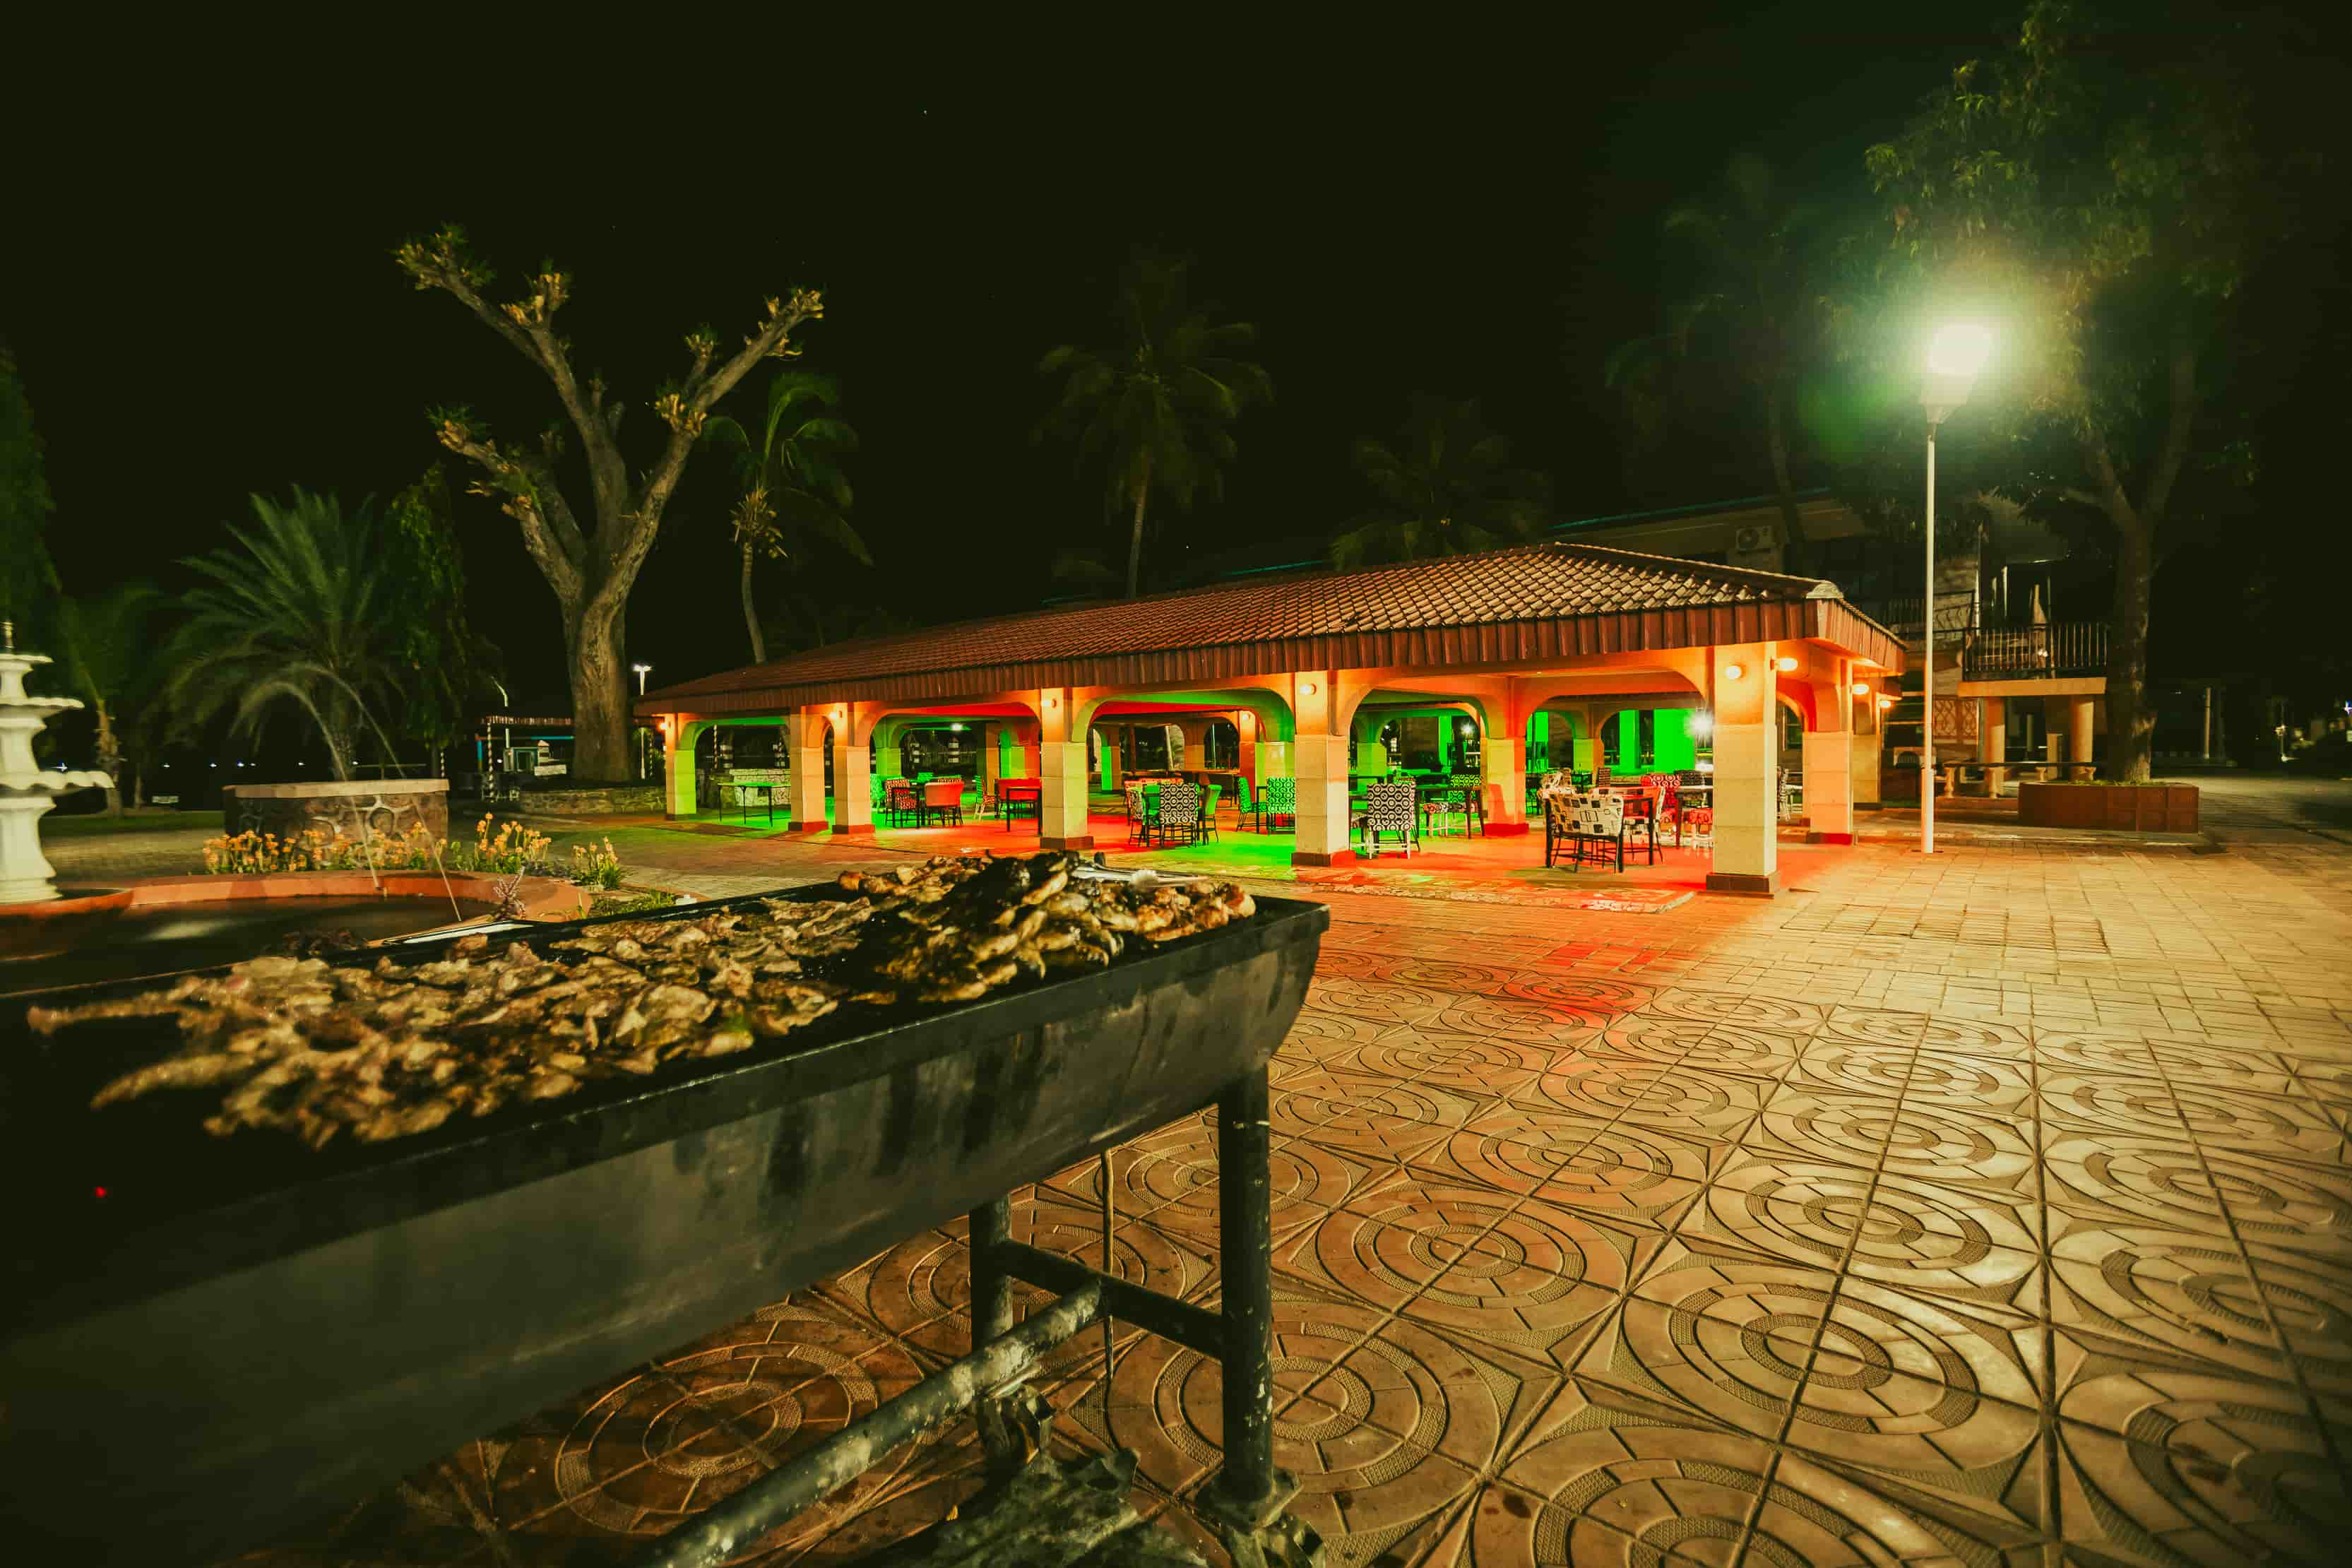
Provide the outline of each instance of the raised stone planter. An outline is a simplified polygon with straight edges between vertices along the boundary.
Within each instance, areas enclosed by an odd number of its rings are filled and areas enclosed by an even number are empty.
[[[527,814],[566,816],[584,816],[630,815],[659,815],[664,809],[661,784],[650,783],[620,785],[566,788],[523,787],[518,799],[519,807]]]
[[[2057,827],[2189,833],[2199,829],[2199,789],[2195,785],[2158,784],[2045,784],[2028,782],[2019,785],[2019,821],[2023,825]]]
[[[231,835],[250,830],[289,837],[316,828],[361,838],[362,823],[369,835],[397,839],[420,824],[440,839],[448,833],[448,782],[443,779],[394,780],[226,785],[221,791],[225,828]]]

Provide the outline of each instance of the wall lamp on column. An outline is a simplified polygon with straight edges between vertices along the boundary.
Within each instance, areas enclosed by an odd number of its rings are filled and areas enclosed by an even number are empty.
[[[1895,704],[1895,699],[1882,695],[1877,699],[1877,705],[1881,710],[1890,710]]]
[[[1043,706],[1047,711],[1058,708],[1058,699],[1051,694],[1043,698]]]
[[[1737,663],[1725,665],[1723,671],[1725,679],[1734,680],[1741,679],[1745,673],[1744,666]]]
[[[1301,682],[1300,690],[1303,695],[1310,697],[1316,694],[1318,689],[1316,683],[1310,681]]]
[[[1775,660],[1775,668],[1782,673],[1796,671],[1800,661],[1792,656],[1780,656]]]
[[[1857,681],[1853,684],[1852,690],[1853,695],[1857,697],[1868,697],[1873,689],[1867,681]]]

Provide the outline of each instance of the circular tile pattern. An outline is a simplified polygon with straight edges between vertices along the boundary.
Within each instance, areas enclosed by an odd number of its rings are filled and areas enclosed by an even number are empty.
[[[1777,1034],[1803,1037],[1811,1034],[1822,1023],[1827,1011],[1821,1006],[1770,996],[1677,989],[1659,993],[1644,1010],[1656,1016],[1711,1024],[1745,1025]]]
[[[1623,1243],[1571,1212],[1482,1189],[1431,1184],[1388,1202],[1370,1202],[1324,1219],[1315,1235],[1316,1258],[1335,1282],[1370,1302],[1398,1301],[1424,1315],[1465,1316],[1500,1327],[1560,1328],[1585,1321],[1617,1294],[1624,1281]]]
[[[878,1365],[908,1386],[921,1375],[902,1348],[829,1316],[785,1304],[763,1310],[755,1321],[770,1325],[772,1337],[705,1351],[616,1386],[580,1414],[558,1447],[551,1468],[558,1494],[572,1516],[603,1531],[634,1535],[664,1532],[770,1464],[871,1411],[882,1399],[873,1377]],[[857,1483],[868,1492],[887,1486],[899,1467],[887,1464]]]
[[[1798,1037],[1773,1034],[1751,1026],[1719,1024],[1654,1015],[1644,1015],[1618,1022],[1608,1029],[1601,1048],[1608,1054],[1669,1066],[1762,1078],[1778,1077],[1796,1059],[1803,1046]]]
[[[1449,999],[1433,1019],[1436,1027],[1457,1034],[1496,1038],[1557,1050],[1590,1039],[1599,1031],[1600,1024],[1573,1008],[1559,1005],[1514,1002],[1490,996],[1461,995]]]
[[[1662,1067],[1645,1062],[1627,1063],[1593,1059],[1579,1063],[1580,1070],[1554,1071],[1538,1079],[1538,1089],[1545,1100],[1566,1110],[1613,1121],[1622,1116],[1717,1131],[1745,1118],[1753,1108],[1752,1089],[1739,1088],[1701,1071]]]
[[[1465,1351],[1417,1324],[1356,1306],[1276,1301],[1273,1327],[1276,1462],[1299,1480],[1302,1495],[1292,1510],[1328,1534],[1370,1535],[1442,1508],[1474,1487],[1477,1469],[1491,1463],[1499,1447],[1504,1415],[1516,1392],[1508,1373],[1473,1361]],[[1129,1402],[1115,1437],[1138,1450],[1143,1473],[1160,1486],[1177,1489],[1222,1462],[1222,1374],[1217,1363],[1161,1340],[1145,1339],[1121,1363],[1117,1379]]]
[[[1708,1161],[1702,1148],[1668,1133],[1622,1121],[1606,1127],[1579,1120],[1565,1125],[1546,1122],[1541,1112],[1530,1112],[1523,1124],[1492,1132],[1476,1127],[1455,1134],[1447,1150],[1462,1173],[1504,1191],[1534,1194],[1579,1209],[1628,1217],[1648,1215],[1687,1197],[1706,1177]]]
[[[2060,1413],[2071,1416],[2075,1406],[2103,1403],[2104,1384],[2120,1384],[2114,1396],[2135,1407],[2121,1435],[2062,1426],[2062,1440],[2086,1489],[2148,1534],[2176,1561],[2320,1563],[2341,1560],[2343,1541],[2352,1530],[2352,1483],[2329,1457],[2323,1436],[2294,1394],[2239,1384],[2224,1397],[2166,1397],[2128,1377],[2101,1378],[2071,1392]],[[2336,1433],[2337,1443],[2352,1438],[2352,1429]]]
[[[1867,1165],[1883,1161],[1885,1168],[1925,1177],[2010,1184],[2032,1169],[2032,1154],[2025,1138],[2014,1125],[1991,1119],[1971,1118],[1936,1106],[1903,1104],[1898,1111],[1895,1100],[1783,1095],[1767,1105],[1759,1118],[1762,1128],[1786,1147],[1810,1158]]]
[[[1603,1026],[1643,1007],[1654,994],[1652,988],[1603,977],[1574,976],[1531,971],[1513,971],[1502,988],[1502,994],[1516,999],[1570,1010],[1590,1025]]]
[[[1216,1166],[1171,1159],[1138,1159],[1131,1167],[1123,1154],[1114,1162],[1121,1169],[1122,1205],[1128,1213],[1149,1217],[1150,1225],[1193,1235],[1217,1236],[1220,1224],[1220,1186]],[[1274,1147],[1270,1160],[1270,1205],[1278,1230],[1303,1205],[1322,1209],[1339,1207],[1366,1177],[1365,1169],[1335,1152],[1306,1141],[1286,1141]]]
[[[1544,1500],[1531,1508],[1480,1507],[1472,1517],[1473,1561],[1553,1568],[1604,1568],[1729,1563],[1743,1537],[1749,1540],[1747,1562],[1782,1567],[1948,1560],[1951,1548],[1897,1508],[1790,1455],[1783,1458],[1768,1489],[1761,1479],[1770,1451],[1752,1439],[1690,1428],[1613,1424],[1604,1413],[1589,1409],[1553,1436],[1513,1459],[1502,1479]]]
[[[1274,1089],[1270,1118],[1276,1133],[1307,1138],[1331,1145],[1382,1154],[1392,1152],[1392,1144],[1434,1134],[1465,1121],[1465,1106],[1412,1084],[1368,1079],[1327,1079],[1316,1083],[1293,1082]]]
[[[1370,1042],[1329,1061],[1333,1070],[1425,1081],[1475,1094],[1496,1096],[1551,1066],[1553,1058],[1549,1051],[1509,1040],[1431,1029],[1402,1031],[1388,1038]]]
[[[2122,1074],[2143,1077],[2158,1077],[2153,1053],[2141,1036],[2088,1031],[2036,1028],[2032,1052],[2049,1077],[2062,1071]]]
[[[1708,1190],[1707,1205],[1717,1233],[1792,1261],[1832,1268],[1851,1254],[1849,1270],[1866,1279],[1935,1289],[1985,1289],[2013,1284],[2030,1271],[2033,1259],[2033,1237],[2005,1207],[1978,1196],[1882,1176],[1874,1183],[1867,1170],[1794,1162],[1761,1161],[1729,1171]]]
[[[1915,1473],[1984,1468],[2023,1452],[2040,1434],[2039,1393],[2011,1344],[1992,1329],[1922,1298],[1849,1279],[1822,1327],[1818,1350],[1799,1403],[1793,1440],[1819,1451]]]
[[[2268,1319],[2273,1317],[2315,1386],[2340,1383],[2347,1360],[2346,1326],[2352,1293],[2345,1279],[2269,1258],[2259,1262],[2259,1279],[2226,1240],[2111,1230],[2084,1230],[2061,1237],[2052,1247],[2058,1277],[2079,1308],[2158,1343],[2283,1381],[2289,1375],[2273,1338]]]
[[[2332,1237],[2340,1247],[2352,1237],[2352,1196],[2281,1162],[2263,1163],[2214,1152],[2200,1152],[2182,1142],[2070,1131],[2052,1141],[2044,1156],[2053,1176],[2093,1200],[2145,1219],[2193,1230],[2216,1231],[2232,1222],[2249,1240],[2273,1239],[2305,1242]],[[2062,1194],[2053,1199],[2063,1207]]]

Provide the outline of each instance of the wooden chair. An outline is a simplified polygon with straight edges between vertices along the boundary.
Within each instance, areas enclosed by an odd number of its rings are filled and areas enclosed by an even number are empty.
[[[962,820],[963,781],[960,778],[935,778],[923,783],[921,792],[921,802],[918,816],[919,826],[934,820],[946,821],[961,824]]]

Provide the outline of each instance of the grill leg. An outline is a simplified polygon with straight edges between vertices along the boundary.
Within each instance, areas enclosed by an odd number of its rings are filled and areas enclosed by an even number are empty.
[[[971,1343],[973,1352],[1013,1331],[1012,1278],[1003,1268],[996,1247],[1009,1240],[1010,1196],[1002,1196],[969,1214]],[[1015,1416],[1015,1401],[984,1397],[975,1403],[974,1416],[990,1475],[1000,1479],[1019,1469],[1025,1459],[1024,1447]]]
[[[1269,1085],[1267,1069],[1261,1068],[1234,1085],[1219,1101],[1220,1258],[1223,1273],[1223,1468],[1202,1499],[1202,1511],[1216,1523],[1235,1564],[1251,1568],[1317,1564],[1324,1560],[1320,1540],[1312,1530],[1283,1511],[1298,1489],[1295,1480],[1274,1465],[1273,1427]]]

